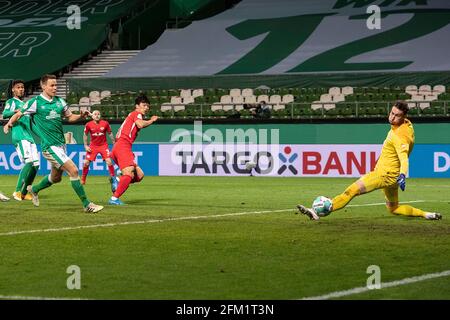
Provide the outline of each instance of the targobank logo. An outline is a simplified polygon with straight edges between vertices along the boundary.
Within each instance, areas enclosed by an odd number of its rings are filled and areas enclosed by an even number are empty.
[[[283,174],[288,168],[294,175],[298,175],[298,171],[292,164],[298,157],[298,153],[292,153],[292,148],[289,146],[285,146],[283,150],[283,153],[279,153],[278,156],[282,163],[281,167],[279,168],[278,173],[279,175]]]
[[[278,170],[279,138],[279,129],[259,129],[252,127],[237,128],[220,130],[212,126],[204,128],[201,121],[196,121],[192,130],[181,128],[174,131],[171,137],[172,145],[160,145],[160,175],[248,175],[252,173],[256,175],[276,175]],[[249,163],[254,164],[252,170],[249,170]]]

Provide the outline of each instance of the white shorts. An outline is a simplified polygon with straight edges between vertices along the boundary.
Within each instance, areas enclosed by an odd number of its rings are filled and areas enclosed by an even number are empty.
[[[45,159],[46,159],[51,163],[52,167],[55,167],[56,169],[60,169],[66,162],[70,160],[69,156],[66,153],[66,145],[62,145],[64,146],[50,146],[48,150],[42,153]]]
[[[24,163],[32,163],[34,167],[35,166],[39,166],[40,162],[36,144],[29,142],[31,141],[24,140],[20,140],[16,146],[16,150],[18,154],[20,160]]]

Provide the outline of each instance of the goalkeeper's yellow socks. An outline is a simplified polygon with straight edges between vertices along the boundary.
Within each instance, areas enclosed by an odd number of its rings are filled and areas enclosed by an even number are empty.
[[[351,185],[341,194],[332,199],[332,211],[336,211],[346,206],[355,196],[359,195],[359,187],[357,183],[356,182]]]
[[[426,217],[426,212],[422,210],[418,209],[408,205],[399,205],[395,210],[391,211],[394,214],[407,216],[418,217]]]
[[[76,193],[82,202],[82,203],[85,208],[89,205],[90,201],[87,198],[84,188],[81,183],[79,177],[75,178],[70,178],[72,188]]]

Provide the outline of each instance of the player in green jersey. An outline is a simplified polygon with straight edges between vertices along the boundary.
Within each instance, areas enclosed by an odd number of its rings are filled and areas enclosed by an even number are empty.
[[[15,191],[13,194],[13,199],[20,201],[24,199],[28,200],[32,200],[32,196],[27,193],[26,187],[31,184],[32,184],[39,168],[39,157],[36,145],[32,136],[30,126],[30,118],[28,115],[20,118],[11,129],[12,133],[12,142],[15,147],[20,160],[24,165],[20,172]],[[12,83],[12,88],[13,98],[6,101],[5,108],[3,112],[3,119],[9,119],[25,104],[22,100],[25,90],[24,81],[20,80],[14,80]]]
[[[39,206],[39,202],[38,193],[42,190],[51,186],[52,184],[60,182],[64,171],[69,175],[72,187],[82,202],[85,212],[96,213],[104,208],[89,201],[81,184],[79,176],[78,168],[66,153],[65,139],[63,130],[62,117],[66,118],[70,122],[75,122],[90,115],[90,111],[86,111],[79,115],[74,114],[70,111],[66,102],[61,98],[56,95],[56,77],[53,75],[44,75],[41,79],[40,83],[43,91],[40,95],[27,101],[21,109],[13,115],[4,128],[4,132],[8,133],[13,124],[24,115],[31,115],[31,126],[32,130],[41,140],[41,148],[43,156],[51,163],[52,168],[50,174],[46,176],[38,183],[32,186],[27,186],[27,190],[32,196],[32,201],[35,206]]]

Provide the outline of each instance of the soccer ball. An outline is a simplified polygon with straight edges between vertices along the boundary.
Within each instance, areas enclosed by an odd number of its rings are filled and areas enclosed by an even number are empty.
[[[319,196],[313,201],[312,208],[317,215],[321,217],[323,217],[329,215],[332,209],[332,200],[324,196]]]

